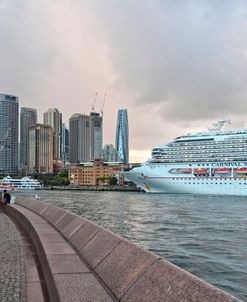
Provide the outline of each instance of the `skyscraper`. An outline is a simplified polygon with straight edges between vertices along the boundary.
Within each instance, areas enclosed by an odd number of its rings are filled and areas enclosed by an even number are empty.
[[[19,101],[18,97],[12,95],[4,94],[0,94],[0,174],[5,174],[13,175],[18,173],[18,133],[19,129],[18,125],[19,117]]]
[[[93,121],[91,117],[92,116],[84,115],[76,113],[69,119],[69,144],[70,148],[69,153],[70,163],[86,162],[94,159],[94,132]]]
[[[95,112],[91,112],[90,115],[91,118],[93,122],[94,134],[94,159],[98,157],[100,152],[101,152],[102,148],[102,116],[100,116],[100,114]]]
[[[120,161],[124,163],[128,163],[129,161],[129,139],[128,120],[127,109],[119,109],[118,112],[117,124],[116,131],[116,135],[115,148],[118,152],[119,153]]]
[[[22,107],[21,109],[20,118],[20,166],[21,170],[25,169],[26,171],[28,164],[28,134],[29,128],[37,123],[37,110],[35,109]]]
[[[53,173],[53,139],[54,137],[53,132],[53,128],[49,125],[37,124],[29,128],[29,134],[28,141],[29,139],[28,150],[28,169],[30,173]]]
[[[64,122],[62,125],[62,145],[61,152],[63,164],[64,167],[65,163],[69,161],[69,131],[66,126]]]
[[[51,108],[43,114],[44,122],[45,125],[49,125],[52,126],[54,132],[54,136],[53,143],[54,141],[53,152],[53,158],[55,162],[56,162],[61,159],[61,142],[62,122],[62,115],[58,110],[57,108]]]

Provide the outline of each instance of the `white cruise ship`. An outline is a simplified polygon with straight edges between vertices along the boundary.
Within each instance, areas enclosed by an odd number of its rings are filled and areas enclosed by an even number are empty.
[[[127,172],[123,172],[124,176],[146,192],[153,193],[179,193],[202,194],[239,195],[247,195],[247,129],[227,131],[221,130],[223,125],[231,122],[227,120],[221,120],[206,132],[202,132],[178,137],[171,142],[164,146],[156,147],[152,149],[152,159],[137,167]]]
[[[20,179],[16,179],[9,177],[11,176],[7,176],[1,180],[0,181],[0,190],[5,190],[3,189],[10,190],[27,190],[40,189],[41,187],[41,185],[39,181],[35,179],[33,179],[27,176]]]

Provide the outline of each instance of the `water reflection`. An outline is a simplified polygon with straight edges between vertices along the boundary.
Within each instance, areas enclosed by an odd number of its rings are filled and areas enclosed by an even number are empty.
[[[247,278],[246,274],[247,268],[247,215],[247,205],[246,198],[240,197],[226,197],[166,194],[157,194],[153,195],[136,193],[68,191],[39,191],[39,195],[43,200],[87,218],[104,227],[171,261],[183,268],[242,299],[247,300]]]

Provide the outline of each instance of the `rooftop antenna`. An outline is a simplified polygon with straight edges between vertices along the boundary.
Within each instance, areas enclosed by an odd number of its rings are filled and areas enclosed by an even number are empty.
[[[95,107],[94,106],[96,102],[97,94],[98,94],[96,91],[93,102],[91,105],[91,108],[92,112],[95,112]]]
[[[104,98],[102,103],[101,110],[100,110],[102,118],[103,118],[103,114],[104,106],[106,98],[107,93],[105,93],[104,96]]]

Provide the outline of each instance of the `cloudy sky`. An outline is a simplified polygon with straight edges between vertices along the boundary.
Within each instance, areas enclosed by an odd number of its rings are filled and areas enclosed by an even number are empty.
[[[247,127],[247,1],[235,0],[73,0],[0,0],[0,92],[13,94],[20,97],[20,106],[37,108],[41,123],[43,112],[54,106],[60,110],[67,125],[70,116],[75,113],[89,113],[96,93],[98,93],[95,104],[96,112],[100,110],[106,92],[106,99],[104,109],[104,143],[114,143],[117,113],[118,108],[127,108],[129,117],[130,147],[131,161],[144,161],[150,157],[150,151],[153,146],[166,143],[174,137],[194,131],[206,129],[213,122],[223,117],[232,119],[232,127]]]

